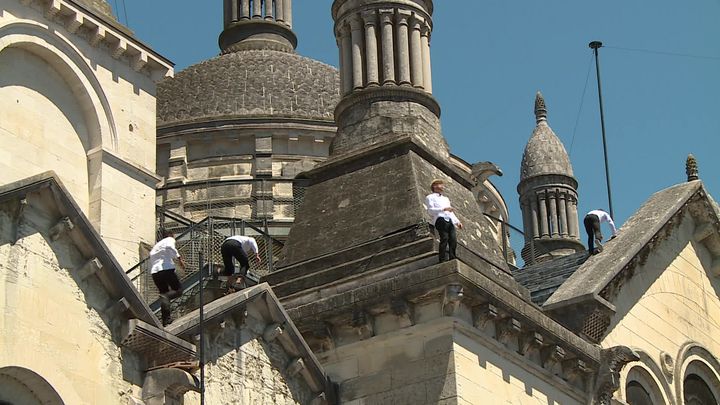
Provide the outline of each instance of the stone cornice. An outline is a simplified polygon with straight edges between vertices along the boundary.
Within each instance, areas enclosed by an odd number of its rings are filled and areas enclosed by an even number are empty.
[[[125,58],[134,71],[147,73],[156,81],[173,74],[173,63],[160,55],[130,34],[127,29],[116,22],[95,13],[70,0],[18,0],[22,4],[29,7],[38,6],[45,18],[51,22],[63,24],[68,33],[77,35],[94,47],[102,45],[111,56],[116,59]]]

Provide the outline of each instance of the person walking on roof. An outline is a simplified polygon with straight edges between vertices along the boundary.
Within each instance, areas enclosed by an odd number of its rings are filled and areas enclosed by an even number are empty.
[[[183,289],[176,273],[175,262],[177,261],[180,266],[185,268],[185,263],[176,248],[176,242],[173,232],[165,230],[162,233],[163,238],[154,245],[150,252],[149,260],[151,267],[151,277],[159,292],[159,296],[161,307],[162,324],[165,326],[171,322],[170,300],[179,297],[182,293]]]
[[[224,268],[222,274],[229,277],[227,284],[229,288],[229,290],[244,286],[246,276],[250,266],[248,256],[251,251],[254,255],[257,263],[261,263],[261,259],[257,243],[253,237],[238,235],[234,235],[225,239],[221,246],[221,252]],[[240,268],[236,276],[233,258],[237,259],[240,264]]]
[[[432,193],[426,196],[425,203],[427,211],[431,218],[431,223],[438,232],[440,240],[439,251],[439,261],[442,262],[456,258],[456,247],[457,243],[456,230],[464,227],[455,214],[448,197],[444,195],[444,180],[437,179],[432,182],[430,186]]]
[[[590,254],[596,254],[602,251],[601,241],[604,239],[601,231],[601,223],[606,222],[610,227],[612,231],[612,235],[611,240],[617,236],[617,230],[611,216],[605,211],[601,209],[589,211],[584,218],[584,226],[588,236],[588,246]]]

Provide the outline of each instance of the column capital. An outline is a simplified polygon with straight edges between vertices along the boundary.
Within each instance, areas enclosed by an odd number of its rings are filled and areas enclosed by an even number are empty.
[[[421,36],[425,36],[430,37],[431,29],[430,25],[425,21],[424,20],[421,24],[420,30],[421,32]]]
[[[409,20],[411,17],[413,13],[411,11],[405,10],[398,10],[396,16],[396,17],[398,24],[403,25],[408,25]]]
[[[393,18],[395,13],[395,9],[379,9],[378,12],[380,16],[380,19],[383,24],[390,24],[393,22]]]
[[[363,28],[363,22],[359,16],[358,15],[354,15],[347,19],[350,26],[351,31],[355,31],[360,30]]]
[[[411,22],[413,26],[413,29],[421,29],[421,28],[426,22],[425,18],[417,13],[413,12],[412,14],[412,18]]]
[[[374,25],[376,24],[377,14],[374,10],[367,10],[369,11],[364,11],[361,13],[361,17],[364,22],[366,26],[369,25]]]

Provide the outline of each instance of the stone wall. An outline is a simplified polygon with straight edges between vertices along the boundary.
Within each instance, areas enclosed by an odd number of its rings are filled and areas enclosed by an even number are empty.
[[[227,317],[222,328],[210,328],[206,336],[205,355],[207,359],[205,371],[206,395],[205,399],[208,405],[252,404],[309,404],[313,396],[306,384],[298,377],[288,375],[286,368],[290,361],[289,357],[278,343],[268,343],[261,339],[265,324],[251,317],[244,319]],[[188,405],[199,404],[199,395],[188,393],[184,402]]]
[[[0,183],[7,183],[53,169],[66,185],[80,206],[123,266],[129,267],[138,261],[138,242],[154,243],[154,223],[153,199],[148,199],[159,179],[155,174],[155,80],[173,71],[169,63],[157,57],[111,23],[105,26],[104,15],[93,15],[69,2],[46,3],[13,1],[6,4],[0,18],[0,81],[0,119],[3,123],[0,133],[0,169]],[[118,194],[136,203],[128,205],[117,199]],[[118,221],[111,230],[103,225],[109,221]],[[124,223],[112,218],[131,218]]]
[[[98,312],[98,308],[104,309],[109,305],[107,295],[97,279],[76,280],[69,269],[79,268],[84,259],[64,237],[55,242],[47,242],[46,237],[21,224],[20,233],[25,236],[14,245],[10,244],[10,218],[3,210],[0,214],[0,334],[0,375],[10,367],[27,370],[43,377],[66,404],[128,404],[134,398],[140,398],[141,367],[136,357],[130,352],[122,351],[115,342],[110,321]],[[32,216],[28,221],[43,221],[38,216]],[[0,400],[14,400],[4,397],[0,388]]]
[[[448,318],[381,335],[359,342],[321,353],[319,358],[331,379],[340,383],[340,402],[347,405],[374,404],[457,404],[470,405],[490,403],[525,404],[546,404],[550,403],[577,404],[585,403],[584,396],[559,378],[549,378],[544,371],[536,370],[519,355],[486,338],[456,320]]]
[[[626,281],[613,303],[617,308],[602,346],[626,345],[642,353],[641,362],[629,364],[625,369],[623,382],[628,382],[627,374],[635,366],[643,367],[652,378],[642,382],[648,392],[663,392],[677,401],[683,395],[678,390],[678,379],[682,382],[683,376],[679,375],[689,360],[682,355],[689,344],[703,348],[703,352],[715,354],[703,359],[698,359],[711,365],[713,357],[720,353],[720,280],[711,273],[712,258],[707,248],[700,244],[692,241],[695,224],[687,213],[679,226],[653,250],[645,262],[637,267],[631,279]],[[711,387],[718,384],[717,375],[720,370],[714,369],[715,376],[707,382]],[[624,397],[624,385],[615,397]]]

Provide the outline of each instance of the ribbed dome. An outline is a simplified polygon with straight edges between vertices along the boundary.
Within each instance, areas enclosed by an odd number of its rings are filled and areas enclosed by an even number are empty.
[[[238,118],[288,118],[332,121],[335,107],[339,99],[339,73],[334,67],[293,53],[270,50],[247,50],[222,55],[192,66],[180,72],[173,78],[166,79],[158,86],[157,103],[157,116],[159,125]]]
[[[553,131],[546,122],[541,122],[536,126],[530,139],[524,150],[521,166],[521,180],[535,176],[549,174],[557,174],[566,175],[572,177],[573,173],[572,167],[567,153],[563,145]]]
[[[565,175],[573,178],[573,172],[569,157],[562,143],[547,123],[547,112],[542,95],[538,92],[535,105],[535,111],[537,123],[532,135],[525,148],[521,165],[520,177],[521,181],[534,176],[552,174]]]

